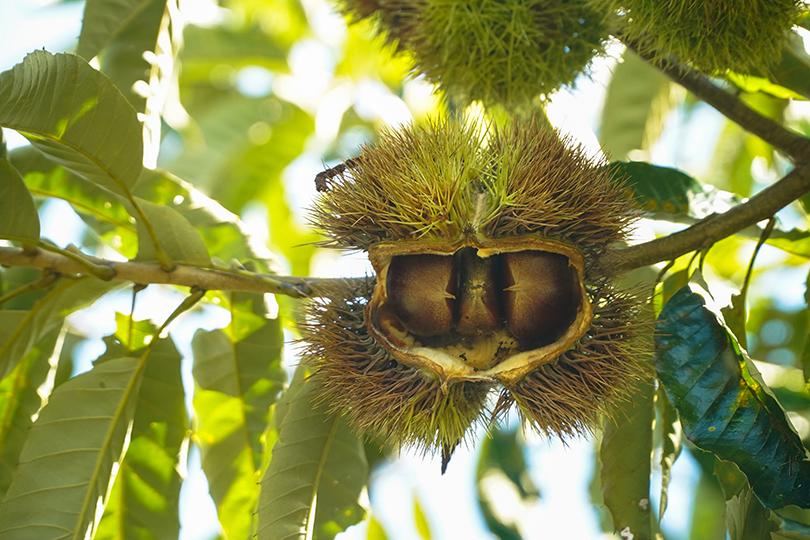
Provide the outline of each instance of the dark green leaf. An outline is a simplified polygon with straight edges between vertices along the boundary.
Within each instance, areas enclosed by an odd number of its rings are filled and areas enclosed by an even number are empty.
[[[669,108],[670,80],[659,71],[638,57],[634,52],[627,50],[624,54],[621,62],[614,67],[612,77],[608,86],[602,111],[601,127],[599,135],[600,144],[605,152],[614,159],[625,159],[632,150],[649,148],[651,141],[656,140],[663,126],[663,120]]]
[[[133,108],[108,78],[76,55],[50,53],[38,50],[26,56],[23,62],[0,74],[0,125],[20,131],[40,150],[56,162],[99,185],[122,192],[132,188],[140,175],[143,155],[142,127]]]
[[[10,486],[13,473],[17,470],[20,452],[28,435],[29,429],[33,422],[32,417],[39,409],[43,401],[36,391],[43,384],[51,369],[49,361],[53,353],[58,354],[57,346],[61,347],[60,329],[56,328],[45,335],[8,376],[0,381],[0,501]]]
[[[77,54],[89,61],[100,53],[102,49],[126,29],[128,25],[152,4],[162,2],[165,6],[165,0],[86,0],[82,28],[77,48]]]
[[[754,491],[767,508],[780,508],[786,505],[810,506],[810,462],[799,438],[779,404],[757,377],[731,334],[706,305],[696,286],[686,286],[674,296],[661,313],[656,331],[656,367],[669,399],[678,410],[685,435],[697,446],[714,453],[721,459],[735,462],[746,475]]]
[[[367,482],[368,471],[361,439],[353,433],[340,417],[328,414],[324,406],[317,406],[313,401],[312,384],[306,380],[305,369],[300,366],[292,383],[279,403],[280,410],[286,408],[278,429],[278,440],[273,448],[271,461],[262,480],[258,514],[258,540],[302,540],[306,538],[331,538],[337,533],[363,519],[364,510],[357,502]]]
[[[768,513],[752,490],[746,484],[739,494],[733,496],[730,500],[726,501],[726,520],[729,540],[771,540],[771,532],[777,528],[768,518]]]
[[[600,453],[602,465],[601,480],[604,503],[613,515],[614,529],[627,537],[631,535],[638,540],[650,540],[652,536],[652,506],[650,502],[650,483],[654,411],[654,385],[649,381],[638,381],[632,391],[632,399],[622,405],[613,418],[606,421]]]
[[[6,158],[0,158],[0,237],[22,239],[39,240],[40,230],[39,216],[31,194],[27,188],[18,170]]]
[[[132,419],[141,375],[140,362],[132,358],[122,358],[102,363],[58,387],[32,427],[21,453],[19,468],[0,507],[0,535],[4,540],[55,539],[72,538],[78,540],[86,537],[88,527],[92,527],[96,519],[96,505],[99,498],[105,496],[113,466],[122,456],[129,424]]]
[[[270,317],[262,294],[232,293],[229,304],[233,321],[225,330],[197,331],[192,342],[195,360],[193,372],[197,387],[194,398],[196,418],[196,439],[201,449],[202,466],[208,477],[210,492],[219,509],[219,519],[227,535],[232,538],[246,538],[256,529],[252,519],[258,499],[258,484],[262,470],[262,438],[269,420],[270,407],[279,398],[285,379],[285,372],[281,365],[282,332],[279,319]]]
[[[39,299],[29,311],[14,311],[0,310],[0,316],[3,320],[0,326],[0,376],[5,377],[43,336],[62,322],[67,315],[91,304],[102,295],[121,285],[102,281],[89,277],[76,279],[62,278],[55,283],[45,296]]]
[[[182,447],[186,436],[188,422],[180,371],[181,357],[170,338],[163,338],[154,346],[147,361],[138,395],[129,447],[119,470],[103,515],[95,535],[95,539],[145,540],[178,538],[180,528],[178,503],[181,481],[179,471]],[[145,335],[154,335],[156,328],[145,321],[139,321],[131,326],[138,326],[137,338],[132,339],[133,348],[143,350]],[[130,336],[130,316],[119,316],[117,335]],[[118,347],[109,347],[104,356],[114,354],[111,350],[124,348],[119,342]]]
[[[643,162],[615,162],[610,165],[611,170],[616,174],[627,179],[627,185],[631,193],[645,210],[654,214],[661,214],[661,218],[676,216],[687,216],[700,219],[714,212],[727,210],[729,206],[738,204],[741,200],[730,194],[705,186],[690,176],[676,169],[656,166]]]
[[[157,233],[157,237],[163,251],[175,262],[206,266],[211,264],[210,256],[203,240],[196,229],[182,216],[172,208],[168,206],[155,204],[139,198],[138,203],[149,222]],[[138,251],[137,260],[146,262],[159,261],[156,248],[143,222],[139,219],[137,228],[138,232]]]

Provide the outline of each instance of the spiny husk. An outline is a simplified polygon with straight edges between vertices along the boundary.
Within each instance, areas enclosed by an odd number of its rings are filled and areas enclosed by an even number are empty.
[[[320,399],[329,405],[331,411],[343,414],[358,432],[373,437],[380,437],[397,446],[412,446],[425,451],[454,448],[474,426],[489,417],[485,402],[494,385],[482,382],[460,382],[443,389],[439,380],[429,374],[400,364],[368,334],[364,321],[364,309],[373,292],[374,280],[361,283],[345,282],[317,292],[320,299],[309,302],[302,331],[305,348],[302,354],[303,360],[315,368],[312,378],[316,380]]]
[[[590,328],[578,343],[552,363],[544,365],[527,376],[518,384],[503,391],[495,410],[496,416],[500,416],[515,402],[527,425],[547,436],[569,437],[593,432],[600,424],[604,415],[609,416],[618,402],[627,398],[628,382],[651,370],[650,351],[639,337],[642,332],[651,330],[652,320],[645,312],[645,299],[636,291],[618,291],[608,288],[600,292],[594,307],[594,317]]]
[[[307,361],[313,364],[323,400],[347,415],[351,423],[360,431],[426,450],[452,449],[476,423],[498,417],[515,402],[527,424],[542,433],[564,437],[591,431],[625,392],[627,380],[644,372],[645,357],[637,338],[644,318],[639,314],[644,295],[613,288],[613,271],[603,263],[613,244],[621,241],[639,212],[604,162],[589,160],[581,149],[538,122],[519,122],[503,128],[488,128],[449,120],[383,133],[378,144],[364,146],[359,155],[346,163],[344,172],[326,175],[325,191],[312,211],[311,221],[327,238],[325,245],[347,249],[375,251],[400,247],[443,253],[465,246],[510,246],[508,250],[531,249],[532,241],[553,241],[585,256],[582,285],[594,316],[584,323],[585,333],[567,350],[516,382],[501,376],[447,383],[446,389],[429,367],[411,368],[394,360],[392,352],[369,332],[366,305],[375,291],[371,281],[360,287],[338,287],[323,292],[327,301],[311,301],[304,335]],[[485,400],[500,380],[506,387],[494,412],[488,411]]]
[[[428,243],[454,243],[466,238],[489,239],[530,235],[540,236],[575,246],[587,256],[603,252],[607,246],[623,239],[628,226],[638,215],[632,202],[624,196],[621,184],[605,167],[606,163],[593,161],[586,157],[582,148],[537,121],[517,122],[506,127],[484,130],[478,125],[445,120],[396,131],[383,131],[378,143],[364,146],[347,171],[333,180],[327,193],[319,198],[312,216],[313,225],[331,239],[324,244],[342,248],[366,250],[373,244],[386,241],[419,240]]]
[[[589,0],[594,9],[623,13],[612,22],[621,38],[635,43],[642,53],[653,56],[655,61],[666,59],[670,55],[708,73],[730,70],[744,74],[754,73],[759,74],[780,60],[792,26],[798,23],[802,10],[807,8],[802,0],[751,0],[744,2],[737,0]]]
[[[549,94],[564,85],[571,85],[579,74],[583,73],[594,57],[603,52],[607,34],[601,18],[587,6],[587,0],[510,0],[495,2],[475,2],[435,0],[341,0],[343,12],[355,18],[365,18],[375,13],[386,39],[412,54],[416,65],[414,70],[439,86],[452,101],[465,105],[473,101],[481,101],[486,105],[499,104],[511,110],[526,109],[536,96]]]

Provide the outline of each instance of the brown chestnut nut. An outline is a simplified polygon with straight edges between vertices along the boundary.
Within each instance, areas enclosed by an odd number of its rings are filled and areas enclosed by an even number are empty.
[[[514,336],[522,342],[534,344],[548,344],[553,342],[565,331],[575,318],[579,307],[581,296],[578,288],[575,270],[569,264],[568,258],[562,254],[540,251],[522,251],[502,254],[503,308],[508,327]]]
[[[472,336],[489,333],[503,327],[499,296],[500,291],[498,286],[500,266],[497,256],[482,258],[478,256],[476,250],[472,248],[463,248],[457,252],[459,271],[458,306],[458,314],[457,329],[463,335]]]
[[[445,334],[451,330],[454,322],[456,283],[456,269],[453,257],[433,254],[393,256],[388,270],[386,286],[389,306],[408,331],[418,336],[435,336]]]

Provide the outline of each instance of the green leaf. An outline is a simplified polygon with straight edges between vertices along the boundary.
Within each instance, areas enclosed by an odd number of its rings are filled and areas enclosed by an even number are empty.
[[[652,506],[650,502],[650,483],[654,410],[654,387],[650,381],[637,381],[632,391],[632,399],[621,406],[612,419],[606,421],[600,452],[602,465],[601,480],[604,503],[613,515],[614,529],[626,537],[632,536],[638,540],[648,540],[652,538]]]
[[[58,354],[57,347],[61,347],[60,329],[54,329],[44,336],[8,376],[0,381],[0,501],[7,491],[19,461],[19,456],[33,421],[32,417],[40,408],[43,399],[36,392],[45,381],[51,369],[49,361],[54,353]]]
[[[792,31],[789,38],[789,43],[783,51],[783,55],[780,64],[771,70],[773,79],[783,87],[787,88],[801,95],[810,100],[810,54],[807,53],[802,37]]]
[[[157,238],[163,251],[176,262],[205,266],[211,265],[211,260],[204,242],[196,229],[182,216],[171,207],[155,204],[139,198],[138,203],[154,230],[158,232]],[[142,220],[139,220],[137,225],[138,235],[138,253],[136,260],[146,262],[159,261],[156,248],[148,231]]]
[[[196,440],[201,450],[202,466],[209,480],[209,490],[219,510],[219,520],[229,538],[246,538],[256,529],[251,519],[256,507],[262,468],[262,437],[269,420],[270,407],[279,398],[286,376],[281,364],[282,333],[279,319],[269,317],[262,294],[232,293],[229,306],[233,320],[226,330],[197,331],[192,342],[195,362],[193,372],[197,387],[193,403],[196,415]]]
[[[771,540],[771,531],[775,531],[777,527],[769,521],[767,511],[751,489],[746,485],[739,494],[735,495],[726,502],[726,520],[729,540]]]
[[[95,540],[118,539],[148,540],[177,538],[180,530],[178,502],[181,483],[179,468],[188,422],[180,370],[182,358],[170,338],[163,338],[155,345],[148,358],[138,394],[129,447],[119,470],[103,515],[95,535]],[[122,316],[118,318],[118,335],[129,335],[130,316]],[[138,331],[137,349],[143,350],[145,332]],[[156,328],[145,321],[139,321],[133,325],[142,329],[150,325],[153,336]],[[111,349],[124,348],[119,342],[116,347],[109,347],[105,356],[111,354]]]
[[[9,158],[16,168],[21,171],[28,189],[35,198],[54,197],[68,202],[81,219],[112,249],[116,250],[128,259],[135,258],[137,251],[137,242],[135,222],[119,199],[106,190],[73,174],[66,169],[52,162],[31,146],[26,146],[12,150]]]
[[[137,16],[154,4],[161,3],[165,4],[165,0],[86,0],[82,28],[77,48],[77,54],[85,59],[90,60],[127,28]]]
[[[432,537],[430,527],[424,512],[417,496],[414,496],[414,513],[416,529],[421,539],[426,540],[431,540]]]
[[[287,71],[287,50],[271,39],[256,25],[250,25],[242,31],[225,26],[204,27],[189,25],[184,28],[184,47],[180,55],[183,68],[182,76],[186,81],[200,79],[210,81],[211,71],[218,66],[227,66],[233,70],[248,66],[260,66],[272,71],[281,72]]]
[[[721,212],[741,202],[738,197],[702,184],[690,176],[676,169],[651,165],[645,162],[615,162],[610,164],[610,170],[619,176],[626,178],[630,193],[647,212],[664,215],[655,217],[688,216],[699,219],[716,212]]]
[[[731,294],[731,305],[721,309],[721,313],[726,324],[734,335],[740,345],[744,350],[747,346],[746,323],[747,314],[745,298],[740,294]]]
[[[626,50],[621,61],[613,69],[613,75],[608,86],[602,113],[599,141],[604,151],[614,159],[625,159],[632,150],[649,148],[650,144],[658,138],[663,127],[663,121],[670,107],[670,93],[671,81],[659,71],[641,59],[633,51]]]
[[[227,262],[235,259],[245,264],[249,261],[255,264],[258,272],[280,274],[285,273],[284,267],[272,253],[263,244],[251,236],[246,225],[234,214],[229,211],[218,202],[206,196],[190,184],[162,170],[145,170],[135,190],[136,195],[153,203],[170,206],[186,219],[202,237],[211,256]]]
[[[668,503],[668,490],[671,477],[672,468],[681,451],[682,441],[682,430],[675,410],[667,398],[664,389],[659,386],[656,397],[656,406],[660,411],[662,431],[662,443],[660,463],[662,478],[662,483],[659,510],[659,521],[663,519]]]
[[[271,461],[262,480],[258,514],[258,540],[302,540],[312,538],[332,538],[335,534],[360,521],[365,512],[358,502],[367,481],[368,469],[361,439],[352,432],[341,417],[328,414],[325,407],[314,402],[313,385],[307,381],[305,368],[299,367],[292,383],[279,403],[277,411],[279,420],[278,439],[273,449]]]
[[[793,540],[810,540],[810,525],[793,520],[780,515],[775,512],[770,512],[769,518],[777,527],[775,531],[778,534]]]
[[[163,18],[168,16],[166,6],[168,0],[142,0],[142,4],[148,4],[129,20],[106,46],[100,57],[101,71],[107,75],[138,112],[146,112],[146,98],[134,90],[134,85],[138,80],[149,83],[153,65],[145,59],[145,52],[157,52],[159,37],[162,29],[166,29]],[[177,67],[168,61],[170,55],[164,55],[160,60],[159,77],[171,77]]]
[[[52,287],[47,294],[38,300],[29,311],[16,311],[0,310],[0,376],[5,377],[43,336],[61,323],[68,314],[91,304],[102,295],[122,285],[87,277],[77,279],[61,278]]]
[[[134,109],[107,77],[93,68],[78,56],[67,54],[53,54],[38,50],[27,55],[23,62],[0,74],[0,125],[19,131],[51,159],[96,184],[125,193],[134,186],[141,172],[143,151],[142,128]]]
[[[520,508],[504,508],[503,503],[495,498],[497,493],[501,493],[505,490],[512,491],[526,506],[531,504],[539,497],[539,492],[529,476],[523,453],[523,446],[520,442],[520,430],[507,431],[499,428],[495,430],[481,442],[480,454],[476,477],[477,499],[487,526],[501,540],[513,539],[518,540],[522,539],[517,518],[521,510]],[[517,512],[506,514],[504,510]]]
[[[0,157],[0,237],[7,238],[22,238],[34,240],[39,240],[40,232],[40,226],[38,213],[32,197],[25,184],[21,175],[7,159]]]
[[[0,507],[0,536],[5,540],[37,538],[41,540],[71,538],[78,540],[85,538],[88,530],[95,522],[98,499],[106,494],[113,466],[122,457],[127,431],[132,418],[142,370],[138,359],[122,358],[105,362],[59,386],[53,393],[32,427],[20,457],[19,469]]]
[[[747,477],[754,491],[767,508],[780,508],[789,504],[810,507],[810,463],[807,452],[780,405],[761,381],[729,331],[707,306],[696,285],[690,285],[680,290],[661,311],[656,329],[656,369],[669,399],[678,410],[685,435],[697,446],[715,454],[720,458],[736,463]]]
[[[389,540],[382,525],[372,516],[368,520],[368,527],[366,536],[366,540]]]

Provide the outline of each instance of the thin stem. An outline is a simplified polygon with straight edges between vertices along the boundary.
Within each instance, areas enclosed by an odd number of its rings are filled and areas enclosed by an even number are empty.
[[[719,112],[742,127],[792,158],[796,162],[810,162],[810,140],[785,128],[776,122],[758,113],[746,105],[734,95],[717,86],[707,77],[700,72],[680,63],[673,58],[661,58],[656,55],[640,52],[634,43],[624,41],[625,45],[643,59],[659,69],[674,81],[714,108]]]
[[[810,190],[810,166],[798,166],[777,182],[762,191],[744,203],[737,206],[722,214],[713,214],[685,230],[638,245],[617,249],[615,255],[616,260],[610,262],[621,272],[676,258],[690,252],[710,245],[762,220],[768,219],[781,209]]]
[[[85,256],[86,260],[80,262],[67,256],[64,252],[49,252],[40,250],[34,253],[26,253],[23,248],[7,247],[0,247],[0,265],[40,268],[63,274],[88,274],[88,262],[95,267],[108,268],[112,270],[113,280],[132,282],[138,284],[169,284],[181,286],[198,287],[204,290],[219,290],[261,292],[284,295],[297,298],[313,295],[313,291],[338,280],[260,274],[243,271],[234,272],[229,269],[203,268],[178,264],[173,271],[167,272],[158,263],[118,262]]]

